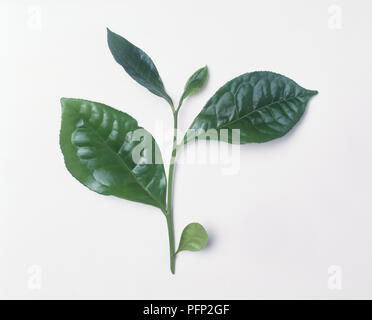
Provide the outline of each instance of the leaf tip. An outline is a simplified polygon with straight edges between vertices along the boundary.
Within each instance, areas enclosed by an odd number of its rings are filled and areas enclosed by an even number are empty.
[[[209,76],[209,69],[208,65],[205,65],[203,68],[203,69],[206,73],[206,81]]]
[[[112,38],[117,34],[115,33],[108,27],[106,27],[107,35],[107,39],[108,41],[112,41]]]

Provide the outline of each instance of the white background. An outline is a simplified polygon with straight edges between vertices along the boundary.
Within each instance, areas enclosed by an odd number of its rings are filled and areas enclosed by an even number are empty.
[[[41,298],[188,299],[313,298],[328,299],[351,298],[372,298],[371,117],[371,66],[371,1],[282,0],[230,1],[164,1],[8,1],[2,0],[0,7],[1,168],[0,194],[0,298]],[[240,171],[234,175],[223,175],[220,165],[183,164],[177,167],[175,190],[175,224],[177,240],[185,224],[195,221],[202,223],[210,233],[211,243],[204,252],[179,254],[175,276],[170,275],[166,224],[161,212],[153,207],[95,194],[77,182],[65,169],[58,142],[60,123],[60,97],[78,97],[103,102],[131,114],[158,139],[165,158],[169,157],[169,146],[157,133],[159,125],[169,129],[172,125],[171,111],[166,103],[133,81],[113,59],[106,43],[106,26],[130,40],[149,54],[155,62],[170,95],[177,100],[188,77],[198,68],[207,64],[211,73],[206,90],[185,102],[180,115],[180,127],[184,132],[210,96],[224,83],[236,76],[249,71],[268,70],[284,74],[306,88],[319,90],[300,124],[287,137],[265,144],[243,146],[240,155]],[[330,290],[328,268],[335,265],[342,269],[342,290]]]

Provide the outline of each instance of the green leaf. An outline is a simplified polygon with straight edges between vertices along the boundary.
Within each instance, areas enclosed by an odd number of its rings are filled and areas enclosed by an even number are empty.
[[[238,143],[232,140],[234,129],[240,130],[240,144],[253,142],[260,143],[278,138],[286,134],[300,119],[304,112],[309,99],[318,93],[303,88],[292,80],[282,75],[270,72],[253,72],[244,74],[230,81],[220,88],[208,102],[193,122],[185,140],[189,141],[195,138],[202,139],[222,140],[231,143]],[[223,135],[221,129],[227,129]]]
[[[205,67],[198,69],[188,80],[185,86],[183,94],[181,98],[181,103],[187,97],[191,95],[193,95],[197,93],[202,89],[206,82],[208,78],[208,68],[206,65]]]
[[[162,81],[155,65],[149,56],[143,51],[119,35],[111,31],[107,27],[107,39],[109,48],[114,58],[134,80],[156,95],[164,98],[169,104],[173,106],[172,100],[166,92]]]
[[[166,182],[166,177],[159,149],[153,137],[145,130],[137,125],[137,121],[127,114],[100,103],[79,99],[61,98],[62,110],[62,119],[60,135],[60,145],[67,169],[74,177],[91,190],[104,195],[112,195],[122,198],[155,206],[165,212]]]
[[[208,242],[208,235],[206,231],[202,225],[198,223],[191,223],[185,227],[182,233],[180,242],[179,247],[176,254],[182,251],[199,251],[205,248]]]

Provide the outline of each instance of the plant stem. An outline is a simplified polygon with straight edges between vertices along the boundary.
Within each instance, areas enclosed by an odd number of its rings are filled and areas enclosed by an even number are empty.
[[[173,142],[171,158],[169,168],[168,181],[168,185],[167,196],[168,194],[167,203],[167,209],[166,216],[168,231],[170,251],[170,268],[173,275],[175,272],[175,241],[174,234],[173,211],[173,182],[175,161],[177,152],[177,134],[178,110],[174,111],[173,110],[174,126]]]

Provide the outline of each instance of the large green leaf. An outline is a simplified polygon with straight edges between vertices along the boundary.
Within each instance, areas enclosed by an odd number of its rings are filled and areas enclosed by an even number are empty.
[[[156,95],[164,98],[169,104],[173,105],[172,100],[166,92],[162,81],[155,65],[149,56],[143,51],[119,35],[107,29],[107,39],[109,48],[114,58],[134,80]]]
[[[60,144],[67,169],[79,181],[90,189],[104,195],[112,195],[122,198],[155,206],[165,212],[166,182],[166,177],[158,146],[150,134],[138,125],[136,120],[127,114],[100,103],[78,99],[62,98],[62,119],[60,135]],[[144,143],[145,138],[150,138],[150,143]]]
[[[178,249],[176,253],[187,250],[188,251],[199,251],[205,248],[208,242],[208,235],[206,231],[202,225],[198,223],[191,223],[185,227],[182,233]]]
[[[192,123],[187,138],[188,142],[196,136],[200,139],[218,139],[232,143],[233,129],[240,130],[240,144],[255,142],[260,143],[284,136],[297,123],[303,114],[309,99],[318,92],[302,88],[292,80],[282,75],[270,72],[253,72],[241,75],[225,84],[215,93]],[[227,129],[228,134],[221,134],[221,129]],[[217,132],[214,136],[213,131]]]
[[[181,102],[180,103],[187,97],[191,95],[193,95],[197,93],[202,89],[206,82],[208,78],[208,68],[206,65],[205,67],[198,69],[188,80],[185,86],[183,94],[181,98]]]

